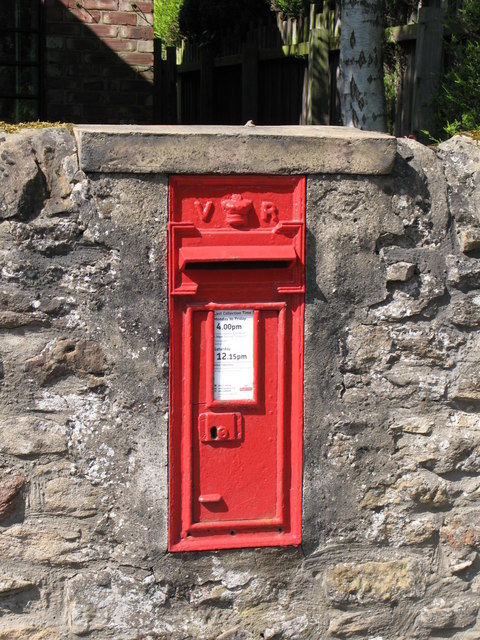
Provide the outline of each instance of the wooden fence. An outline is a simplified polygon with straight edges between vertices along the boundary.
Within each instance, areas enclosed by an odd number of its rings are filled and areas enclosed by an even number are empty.
[[[155,41],[155,110],[157,122],[187,124],[243,124],[249,120],[259,124],[341,124],[337,85],[340,39],[340,21],[338,12],[331,10],[318,12],[318,6],[312,4],[310,14],[299,20],[280,20],[269,25],[252,25],[244,41],[227,36],[213,46],[198,46],[185,42],[178,48],[165,48],[159,40]],[[443,9],[426,7],[420,10],[417,23],[390,28],[387,33],[389,45],[395,48],[395,59],[399,61],[395,70],[396,99],[391,111],[391,130],[397,136],[407,135],[431,128],[431,99],[438,85],[442,62]]]

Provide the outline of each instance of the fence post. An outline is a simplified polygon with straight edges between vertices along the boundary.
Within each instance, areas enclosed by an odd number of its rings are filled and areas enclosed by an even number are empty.
[[[422,130],[432,131],[435,123],[432,102],[440,83],[442,68],[442,49],[443,29],[444,9],[435,7],[424,7],[420,10],[415,53],[415,65],[412,112],[412,131],[418,135]]]
[[[200,94],[199,98],[200,102],[200,124],[211,124],[213,120],[213,57],[209,45],[201,48],[200,59]]]
[[[249,120],[257,121],[258,117],[258,50],[256,42],[247,41],[242,49],[242,119],[244,124]]]
[[[329,124],[329,36],[328,31],[324,28],[315,28],[310,30],[308,65],[307,100],[307,124]]]

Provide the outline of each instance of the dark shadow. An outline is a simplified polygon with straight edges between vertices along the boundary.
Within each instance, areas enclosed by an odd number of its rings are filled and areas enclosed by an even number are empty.
[[[261,20],[266,20],[272,15],[268,3],[255,0],[213,0],[184,0],[179,16],[180,31],[192,41],[202,45],[218,43],[222,38],[226,30],[224,25],[231,25],[228,37],[244,39],[252,23]]]
[[[149,54],[127,50],[135,47],[135,39],[118,39],[113,36],[121,30],[128,30],[129,26],[98,24],[100,12],[79,8],[67,8],[58,0],[46,0],[44,22],[45,30],[44,71],[44,119],[80,123],[151,123],[153,119],[153,56],[149,64]],[[100,38],[111,38],[112,47],[120,50],[114,51]],[[149,24],[145,21],[144,27],[148,28]]]

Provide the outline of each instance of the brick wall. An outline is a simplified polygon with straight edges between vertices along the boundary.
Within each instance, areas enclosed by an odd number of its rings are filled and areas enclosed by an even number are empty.
[[[78,123],[148,123],[152,121],[153,95],[153,1],[104,0],[45,0],[45,17],[46,44],[45,55],[45,117],[51,120],[72,121]]]

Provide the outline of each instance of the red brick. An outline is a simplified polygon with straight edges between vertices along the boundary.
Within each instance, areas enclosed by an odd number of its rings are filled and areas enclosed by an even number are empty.
[[[117,26],[113,25],[92,24],[88,26],[94,34],[101,38],[105,38],[109,37],[113,38],[117,37],[119,28]]]
[[[70,10],[70,15],[74,16],[79,22],[87,24],[93,23],[97,23],[100,19],[101,15],[99,11],[88,11],[82,8],[75,8]]]
[[[129,40],[108,39],[104,39],[104,44],[108,46],[111,50],[119,52],[122,51],[124,52],[129,51],[136,51],[136,45],[135,41]]]
[[[124,26],[119,28],[119,36],[123,38],[141,40],[146,40],[153,39],[153,27],[134,27]]]
[[[83,6],[88,9],[110,10],[114,11],[118,9],[118,0],[82,0]]]
[[[137,43],[137,51],[143,53],[153,53],[154,49],[154,45],[153,40],[147,40],[149,41],[142,40],[138,40]]]
[[[138,10],[146,14],[153,14],[153,2],[143,1],[137,1],[135,3]],[[122,11],[127,11],[132,10],[132,0],[119,0],[119,9]]]
[[[102,21],[104,24],[125,25],[136,25],[137,17],[135,13],[119,12],[113,12],[102,12]]]
[[[144,65],[153,65],[153,57],[151,54],[139,53],[134,52],[134,53],[127,52],[125,53],[120,53],[120,57],[128,64],[134,66],[139,65],[143,66]]]

